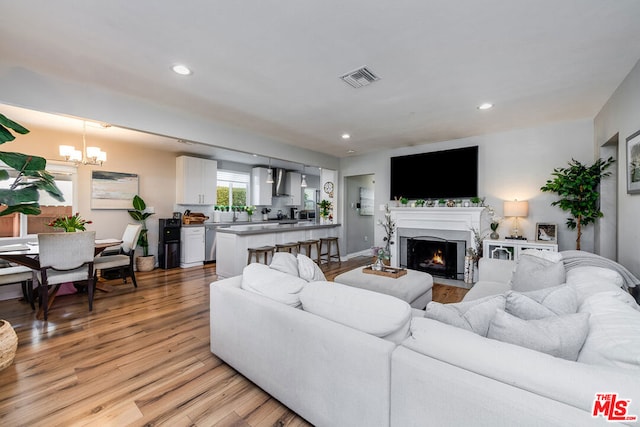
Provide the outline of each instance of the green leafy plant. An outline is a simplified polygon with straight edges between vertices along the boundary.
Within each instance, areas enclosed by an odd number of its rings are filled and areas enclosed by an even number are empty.
[[[603,177],[608,177],[611,173],[604,171],[616,161],[611,156],[607,160],[599,159],[590,166],[586,166],[572,158],[568,168],[555,168],[552,173],[553,179],[548,180],[540,191],[556,193],[561,199],[553,202],[551,206],[557,206],[570,213],[571,217],[567,218],[566,225],[571,230],[577,229],[576,249],[580,251],[580,244],[582,233],[582,228],[594,222],[603,215],[599,208],[599,185]]]
[[[49,227],[64,229],[65,232],[86,231],[85,224],[91,224],[92,221],[84,219],[80,217],[79,213],[72,215],[59,217],[55,219],[48,224]]]
[[[146,224],[146,219],[150,217],[154,213],[145,212],[146,208],[146,204],[143,199],[136,195],[133,199],[132,204],[134,209],[128,210],[129,215],[135,220],[140,222],[142,224],[142,228],[138,240],[138,244],[143,250],[143,256],[148,256],[148,249],[149,245],[148,240],[148,230]]]
[[[417,199],[416,202],[416,206],[419,207],[423,207],[425,204],[425,200],[423,199]]]
[[[46,171],[46,159],[36,156],[11,152],[0,152],[0,160],[16,171],[17,175],[8,189],[0,189],[0,205],[7,206],[0,214],[0,216],[7,215],[18,212],[28,215],[39,215],[41,211],[39,203],[39,190],[45,191],[56,200],[64,201],[63,195],[57,186],[53,176]],[[12,131],[19,134],[26,134],[30,131],[0,113],[0,145],[15,139]],[[0,168],[0,180],[4,181],[11,178],[9,171]]]
[[[330,210],[332,207],[331,201],[324,199],[322,201],[318,203],[318,205],[320,209],[320,215],[325,218],[329,216],[330,212]]]
[[[405,197],[401,197],[400,201],[402,205],[406,206],[408,204],[409,200],[409,199]]]

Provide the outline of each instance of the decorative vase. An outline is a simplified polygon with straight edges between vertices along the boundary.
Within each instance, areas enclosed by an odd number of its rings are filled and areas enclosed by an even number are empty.
[[[489,237],[494,240],[500,239],[498,238],[500,237],[496,230],[493,230],[490,235]]]
[[[0,320],[0,371],[11,365],[14,359],[18,343],[18,338],[16,332],[8,321],[4,320]]]
[[[382,270],[384,267],[384,265],[381,259],[379,257],[373,265],[372,264],[372,269],[376,271],[382,271]]]

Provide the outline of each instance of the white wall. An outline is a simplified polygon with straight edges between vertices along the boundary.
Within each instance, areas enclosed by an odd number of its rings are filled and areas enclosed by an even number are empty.
[[[554,168],[566,166],[572,158],[590,164],[594,158],[593,139],[593,127],[591,119],[585,119],[531,128],[410,147],[342,159],[340,172],[342,177],[356,175],[375,174],[375,205],[391,203],[389,191],[390,157],[395,156],[475,145],[479,145],[479,195],[486,198],[486,203],[494,207],[498,215],[502,215],[502,201],[516,199],[529,201],[529,217],[519,220],[519,227],[530,240],[535,238],[534,230],[537,222],[549,222],[558,224],[559,250],[575,249],[576,232],[565,227],[566,215],[560,208],[550,206],[555,199],[554,194],[542,193],[540,189],[550,177]],[[583,250],[593,251],[593,227],[589,226],[583,234],[581,245]],[[428,171],[412,171],[417,180],[424,180],[426,186],[433,180]],[[510,219],[502,222],[499,231],[501,236],[509,235],[512,223]],[[382,227],[375,227],[375,244],[382,244]],[[442,179],[454,179],[456,170],[452,170],[451,175]],[[376,208],[376,219],[382,219],[382,213]]]
[[[618,157],[618,170],[619,174],[617,194],[618,212],[618,245],[617,250],[619,262],[626,267],[636,276],[640,278],[640,258],[638,254],[638,243],[640,239],[639,215],[640,211],[640,194],[627,195],[627,168],[626,139],[632,134],[640,129],[640,60],[611,97],[594,120],[594,145],[596,151],[614,135],[619,133]]]

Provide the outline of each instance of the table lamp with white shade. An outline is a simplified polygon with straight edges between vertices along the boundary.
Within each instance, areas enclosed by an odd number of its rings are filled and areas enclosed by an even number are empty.
[[[518,228],[518,217],[528,217],[528,201],[521,201],[515,200],[513,201],[504,201],[503,209],[505,217],[515,217],[511,238],[523,239]]]

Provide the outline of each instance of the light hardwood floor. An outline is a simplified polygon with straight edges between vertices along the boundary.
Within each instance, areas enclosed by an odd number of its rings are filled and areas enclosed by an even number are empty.
[[[147,426],[156,425],[181,426],[308,426],[307,422],[239,374],[209,351],[209,284],[216,279],[215,264],[187,269],[157,270],[137,274],[138,288],[115,279],[107,282],[114,289],[108,293],[97,292],[92,313],[88,311],[87,295],[79,294],[58,297],[49,313],[49,322],[37,321],[28,304],[19,300],[0,301],[0,318],[10,322],[18,334],[19,344],[14,363],[0,373],[0,426]],[[342,272],[371,262],[368,256],[322,267],[329,281]],[[450,286],[434,285],[434,301],[458,302],[467,290]]]

